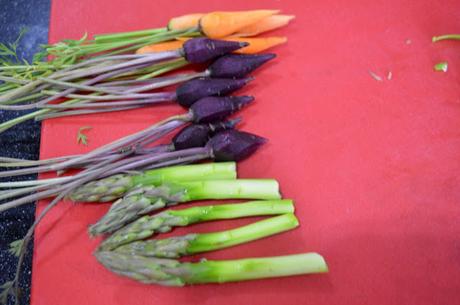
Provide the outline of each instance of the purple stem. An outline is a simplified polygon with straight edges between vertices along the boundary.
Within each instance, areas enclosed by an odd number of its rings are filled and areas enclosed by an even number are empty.
[[[157,62],[176,58],[181,57],[180,51],[174,50],[173,51],[169,51],[144,55],[138,58],[121,63],[113,65],[105,66],[92,69],[91,68],[87,70],[63,77],[61,80],[67,80],[85,77],[91,75],[98,74],[110,71],[126,68],[131,66],[135,66],[139,65],[146,64],[146,63],[150,65]]]
[[[46,104],[56,99],[67,96],[69,94],[78,90],[79,89],[73,88],[69,88],[45,99],[43,99],[35,103],[23,105],[0,105],[0,110],[24,110],[37,108],[38,106]],[[141,65],[133,66],[99,75],[96,77],[81,83],[83,85],[91,85],[101,81],[112,77],[116,75],[128,72],[134,69],[143,68],[150,65],[150,64]],[[61,80],[67,80],[66,78]]]
[[[193,155],[187,157],[183,157],[162,162],[149,166],[142,168],[143,171],[157,168],[175,165],[188,164],[194,162],[203,160],[207,159],[211,157],[209,151],[206,151],[205,153]]]
[[[40,108],[57,109],[85,108],[101,108],[110,107],[129,106],[133,106],[149,104],[154,104],[167,102],[171,102],[174,100],[170,97],[173,97],[173,94],[168,93],[157,93],[163,95],[155,97],[136,100],[125,101],[109,102],[82,103],[70,104],[67,105],[63,104],[51,104],[40,106]]]
[[[88,59],[60,70],[50,75],[54,78],[65,76],[71,74],[68,72],[75,72],[76,69],[87,66],[87,65],[92,64],[99,62],[101,62],[105,63],[111,61],[117,61],[133,59],[139,58],[143,57],[143,54],[127,54],[125,55],[106,56],[102,57]]]
[[[91,101],[97,101],[128,100],[135,99],[158,98],[170,98],[175,96],[170,92],[159,92],[155,93],[137,93],[127,94],[123,93],[123,95],[104,95],[98,96],[79,94],[69,94],[66,96],[70,98],[85,99]]]
[[[173,150],[174,149],[171,144],[162,144],[152,147],[140,147],[135,149],[136,154],[140,154],[141,155],[145,154],[160,153],[168,152]]]
[[[87,114],[93,114],[109,112],[121,111],[135,109],[143,107],[141,106],[131,106],[127,107],[119,107],[108,109],[98,109],[78,110],[68,111],[56,112],[38,116],[34,119],[37,121],[41,121],[47,119],[63,117],[69,116],[73,116]]]
[[[58,87],[69,88],[75,88],[81,90],[99,92],[111,94],[121,94],[122,92],[108,88],[104,87],[99,87],[68,82],[41,77],[39,79],[45,82]]]
[[[201,72],[177,75],[169,77],[164,77],[164,80],[159,79],[157,82],[153,82],[150,84],[131,89],[125,91],[125,93],[132,93],[152,90],[176,84],[190,80],[194,78],[202,77],[206,77],[210,74],[206,71],[202,72]]]
[[[85,170],[74,176],[75,180],[61,186],[43,191],[37,193],[22,197],[12,201],[4,203],[0,205],[0,212],[31,202],[54,196],[63,192],[68,189],[73,189],[84,183],[88,182],[94,179],[96,179],[107,170],[111,169],[115,166],[113,162],[119,159],[124,157],[126,155],[120,155],[115,158],[107,160],[90,169]]]
[[[171,130],[181,126],[185,120],[185,122],[189,121],[193,118],[188,112],[187,114],[176,116],[171,117],[134,134],[124,137],[111,143],[107,144],[88,153],[82,156],[69,160],[57,165],[52,166],[52,170],[61,170],[73,165],[81,162],[121,148],[137,143],[139,139],[143,139],[147,136],[153,135],[157,133],[160,126],[167,124],[171,124]]]
[[[127,159],[119,161],[119,163],[116,169],[108,171],[104,174],[104,177],[110,176],[115,174],[121,172],[138,169],[143,167],[146,165],[158,162],[162,162],[167,161],[171,159],[175,159],[180,160],[183,158],[188,157],[194,155],[201,155],[206,154],[209,158],[209,148],[203,147],[193,148],[182,150],[176,151],[157,154],[150,156],[140,156]]]

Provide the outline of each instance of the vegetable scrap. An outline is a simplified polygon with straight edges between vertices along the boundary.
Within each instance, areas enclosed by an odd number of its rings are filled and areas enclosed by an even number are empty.
[[[437,71],[447,72],[448,70],[448,63],[446,62],[441,62],[434,65],[434,70]]]
[[[84,132],[85,130],[89,130],[93,128],[90,126],[82,126],[84,127],[80,127],[77,133],[77,144],[82,144],[86,146],[88,145],[88,141],[86,133],[85,135]]]

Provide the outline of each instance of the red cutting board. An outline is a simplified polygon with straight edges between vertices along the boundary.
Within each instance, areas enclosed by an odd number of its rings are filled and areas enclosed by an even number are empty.
[[[177,288],[143,285],[112,274],[97,263],[91,253],[100,241],[90,239],[86,233],[87,226],[97,220],[107,209],[108,205],[76,205],[61,203],[43,222],[36,231],[32,280],[32,305],[108,304],[112,305],[177,304],[223,305],[228,304],[460,304],[460,42],[430,43],[433,35],[460,31],[460,1],[231,1],[111,0],[53,1],[50,31],[50,42],[65,38],[79,38],[86,30],[89,34],[140,29],[165,25],[170,17],[193,12],[266,8],[278,8],[287,14],[294,14],[298,17],[290,26],[273,34],[289,36],[289,43],[273,50],[279,57],[256,73],[256,80],[241,93],[255,94],[257,102],[242,113],[244,120],[243,129],[270,138],[269,144],[256,154],[239,165],[240,176],[247,178],[271,177],[279,180],[285,197],[294,199],[301,227],[291,232],[240,246],[195,257],[219,259],[280,255],[316,251],[325,256],[330,268],[329,274],[254,281],[250,282]],[[42,125],[41,158],[84,152],[122,136],[141,129],[160,119],[182,111],[178,106],[160,107],[124,113],[50,120]],[[254,220],[223,221],[176,230],[175,234],[210,231],[233,227],[254,221]],[[77,128],[88,125],[94,128],[88,132],[89,147],[76,145]],[[448,60],[449,68],[447,73],[433,71],[433,64]],[[383,80],[377,82],[368,71],[378,74]]]

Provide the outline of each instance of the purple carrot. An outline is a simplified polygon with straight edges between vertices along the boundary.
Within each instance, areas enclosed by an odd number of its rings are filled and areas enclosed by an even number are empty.
[[[228,54],[217,59],[208,67],[209,75],[215,78],[241,78],[245,77],[250,73],[268,61],[276,57],[276,54],[258,54],[254,55],[244,54]]]
[[[215,123],[205,124],[192,124],[184,128],[180,131],[173,137],[172,142],[175,150],[180,150],[195,147],[203,147],[208,141],[211,136],[214,132],[234,128],[239,121],[239,119]]]
[[[186,41],[183,46],[183,51],[185,59],[190,63],[203,63],[225,54],[230,53],[236,50],[249,45],[248,43],[244,42],[236,42],[220,40],[215,40],[207,38],[195,38]]]
[[[239,161],[246,158],[256,151],[259,147],[267,142],[265,138],[245,132],[233,130],[226,130],[215,134],[206,145],[211,148],[213,153],[214,159],[218,161],[230,161],[228,160]]]
[[[232,96],[228,97],[206,97],[201,99],[195,103],[189,108],[194,117],[194,121],[200,123],[206,123],[220,121],[227,117],[235,112],[251,103],[255,99],[251,96]]]
[[[185,107],[189,107],[198,100],[204,97],[213,96],[223,96],[233,92],[240,89],[252,80],[254,78],[236,79],[221,79],[201,78],[197,78],[199,79],[194,79],[187,82],[178,87],[176,91],[177,99],[179,104]]]

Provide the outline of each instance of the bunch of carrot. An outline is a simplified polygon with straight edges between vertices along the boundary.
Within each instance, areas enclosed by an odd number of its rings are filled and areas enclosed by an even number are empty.
[[[285,26],[295,17],[291,15],[280,15],[277,10],[257,10],[255,11],[231,12],[214,12],[206,14],[191,14],[173,18],[168,24],[168,29],[173,30],[182,30],[198,28],[202,34],[210,38],[216,38],[231,41],[248,42],[250,45],[235,52],[237,53],[248,54],[258,53],[275,46],[286,42],[288,38],[279,36],[265,37],[253,37],[260,34]],[[141,48],[135,52],[139,54],[169,50],[180,48],[189,37],[178,37],[174,41],[148,45]]]
[[[39,120],[54,117],[58,111],[58,116],[75,115],[126,110],[139,106],[133,99],[134,95],[123,94],[127,90],[146,90],[152,86],[156,88],[186,80],[179,77],[161,79],[156,76],[181,68],[190,63],[185,53],[186,42],[193,38],[204,36],[235,45],[234,52],[249,56],[285,42],[286,37],[253,37],[286,25],[295,17],[288,15],[280,15],[277,10],[254,10],[234,12],[213,12],[205,14],[193,14],[172,18],[167,27],[162,28],[111,34],[95,35],[93,40],[84,39],[78,40],[65,40],[45,47],[40,57],[46,55],[51,59],[46,62],[36,61],[29,65],[5,64],[0,67],[0,110],[17,110],[36,109],[38,110],[5,122],[0,122],[0,133],[18,124],[31,119]],[[106,101],[115,92],[119,100],[89,106],[88,101]],[[141,84],[140,88],[120,87],[120,84]],[[69,99],[57,106],[53,105],[56,100],[64,97]],[[74,109],[66,111],[60,108],[63,104]],[[137,94],[136,97],[149,97],[153,94]],[[112,94],[100,97],[103,90]],[[82,90],[91,94],[74,94]],[[152,101],[141,100],[144,106]],[[113,87],[116,83],[116,87],[105,88],[106,84]],[[134,50],[138,54],[131,54]],[[120,98],[126,99],[120,102]]]

